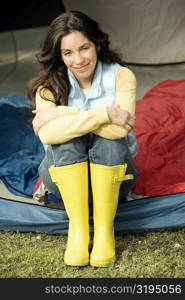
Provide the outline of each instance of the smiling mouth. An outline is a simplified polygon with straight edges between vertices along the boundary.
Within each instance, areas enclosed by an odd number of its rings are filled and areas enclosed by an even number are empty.
[[[80,70],[78,71],[86,69],[86,67],[90,64],[86,64],[86,65],[79,67],[72,67],[76,70]]]

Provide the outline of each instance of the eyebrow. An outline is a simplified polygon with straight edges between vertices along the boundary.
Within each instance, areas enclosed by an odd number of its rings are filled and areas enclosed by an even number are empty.
[[[85,46],[90,44],[90,42],[86,42],[83,44],[78,48],[83,48]],[[71,49],[69,49],[61,48],[61,51],[71,51]]]

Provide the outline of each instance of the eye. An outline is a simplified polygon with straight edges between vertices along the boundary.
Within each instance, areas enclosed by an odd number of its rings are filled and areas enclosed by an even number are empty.
[[[83,45],[82,50],[86,50],[89,49],[89,46],[84,46]]]
[[[70,52],[63,52],[62,55],[64,56],[68,56],[72,53]]]

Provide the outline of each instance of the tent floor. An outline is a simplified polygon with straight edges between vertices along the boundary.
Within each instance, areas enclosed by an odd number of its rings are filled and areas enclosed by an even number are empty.
[[[37,202],[32,198],[24,197],[15,195],[8,190],[4,183],[0,180],[0,198],[4,198],[6,199],[13,200],[21,202],[33,204],[43,205],[45,204]]]

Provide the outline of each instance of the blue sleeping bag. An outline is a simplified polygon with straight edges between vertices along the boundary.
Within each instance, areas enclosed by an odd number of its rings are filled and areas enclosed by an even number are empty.
[[[38,167],[44,155],[44,149],[38,138],[34,133],[31,124],[32,114],[30,105],[27,99],[18,95],[11,94],[0,98],[0,177],[10,190],[19,195],[26,195],[32,197],[32,194],[35,183],[38,178]]]

